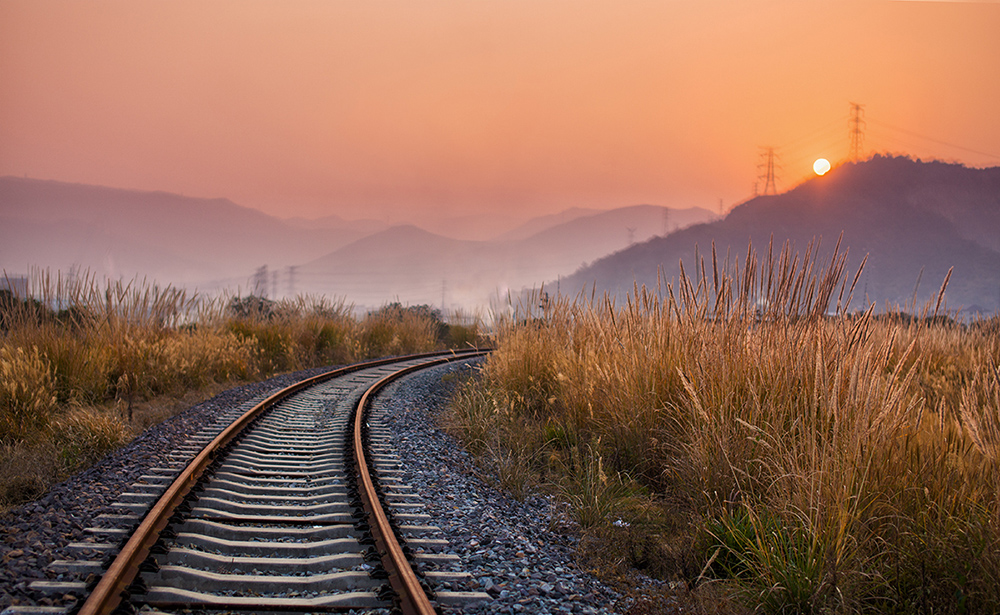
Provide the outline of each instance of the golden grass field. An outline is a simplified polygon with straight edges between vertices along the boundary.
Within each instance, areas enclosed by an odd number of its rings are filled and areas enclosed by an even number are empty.
[[[995,613],[1000,608],[1000,320],[961,324],[947,317],[941,300],[916,316],[850,310],[854,281],[838,253],[824,266],[811,251],[800,257],[787,250],[733,262],[698,263],[691,275],[656,289],[636,288],[622,305],[607,297],[535,297],[493,320],[495,352],[459,391],[445,422],[478,458],[483,474],[517,496],[536,490],[553,494],[581,527],[580,563],[627,591],[639,573],[668,581],[659,592],[678,596],[697,613]],[[0,295],[0,507],[34,498],[55,481],[86,466],[156,422],[226,387],[290,370],[471,343],[478,338],[477,326],[444,329],[431,310],[388,306],[358,319],[344,303],[305,298],[273,303],[250,297],[208,301],[148,285],[41,277],[35,280],[37,301]],[[655,613],[666,602],[639,598],[631,613]]]
[[[740,263],[699,263],[692,275],[658,289],[636,288],[622,306],[607,297],[534,298],[496,321],[494,353],[455,399],[449,426],[479,458],[483,473],[514,494],[536,489],[553,493],[567,505],[583,530],[581,562],[605,578],[630,587],[636,571],[671,582],[662,593],[680,595],[697,612],[838,613],[994,613],[1000,611],[1000,328],[997,318],[964,326],[942,315],[941,297],[918,317],[876,315],[875,311],[849,312],[855,277],[847,275],[842,254],[823,264],[810,254],[800,257],[788,251],[748,256]],[[657,612],[657,601],[638,601],[633,613]]]
[[[403,307],[394,303],[356,319],[349,305],[316,297],[274,302],[252,297],[205,300],[171,288],[161,288],[140,282],[100,284],[90,276],[71,280],[41,272],[32,279],[33,298],[27,299],[0,292],[0,476],[0,509],[34,498],[57,481],[96,461],[144,429],[225,388],[289,371],[473,343],[478,335],[476,326],[446,325],[427,306]]]

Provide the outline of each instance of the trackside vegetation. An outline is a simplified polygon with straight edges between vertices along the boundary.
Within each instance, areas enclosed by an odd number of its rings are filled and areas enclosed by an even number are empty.
[[[306,297],[279,301],[253,296],[208,300],[171,288],[163,288],[139,281],[98,283],[93,277],[67,278],[42,272],[32,278],[32,294],[24,298],[0,289],[0,510],[38,496],[51,484],[92,463],[152,425],[203,398],[239,383],[259,380],[278,373],[380,357],[475,344],[480,332],[474,319],[465,319],[466,324],[446,324],[438,311],[425,306],[388,305],[357,318],[346,302]]]
[[[944,316],[942,297],[915,316],[849,310],[858,274],[848,274],[843,253],[819,263],[812,247],[802,256],[787,248],[723,263],[714,255],[674,282],[655,289],[635,288],[622,305],[609,297],[533,298],[496,319],[495,351],[455,398],[448,425],[477,454],[484,473],[515,494],[541,488],[562,501],[581,527],[581,563],[606,578],[630,588],[636,572],[664,580],[661,599],[631,601],[630,613],[668,612],[672,594],[695,612],[836,613],[994,613],[1000,611],[1000,324],[996,319],[964,325]]]

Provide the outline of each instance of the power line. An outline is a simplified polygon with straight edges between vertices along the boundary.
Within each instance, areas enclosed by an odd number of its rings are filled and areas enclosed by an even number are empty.
[[[1000,159],[1000,155],[973,149],[951,143],[938,139],[893,126],[877,120],[873,120],[873,123],[908,135],[949,147],[993,158]]]
[[[848,144],[848,136],[843,130],[843,125],[846,115],[836,122],[841,128],[834,127],[814,132],[811,139],[797,139],[799,146],[790,146],[782,145],[775,148],[776,152],[780,152],[780,164],[781,178],[784,185],[794,185],[807,178],[814,176],[812,166],[817,157],[822,156],[834,161],[840,157],[833,154],[839,151],[846,151]]]
[[[844,116],[809,133],[790,140],[778,147],[761,147],[757,168],[758,172],[753,188],[753,195],[777,194],[778,168],[794,178],[811,176],[811,162],[816,154],[824,154],[833,161],[829,154],[843,147],[846,135],[847,159],[856,162],[865,158],[868,119],[865,115],[865,105],[851,102],[847,118],[848,130],[846,134],[841,129],[836,129],[836,124],[843,126]],[[876,128],[871,131],[875,136],[875,148],[880,150],[882,142],[892,142],[903,146],[908,153],[925,148],[918,143],[899,136],[907,135],[920,140],[995,159],[1000,159],[1000,154],[970,148],[897,127],[877,120],[870,120],[875,127],[883,127],[900,134],[886,134]],[[780,168],[777,162],[777,151],[782,151]]]
[[[814,140],[820,137],[835,133],[838,135],[842,134],[842,123],[845,117],[841,115],[840,119],[832,120],[825,125],[808,134],[797,137],[780,145],[778,149],[785,150],[797,145],[802,141]]]
[[[920,143],[919,140],[909,138],[905,135],[897,135],[881,129],[875,129],[870,131],[872,138],[877,145],[878,149],[887,153],[896,152],[917,156],[927,151],[927,146]]]

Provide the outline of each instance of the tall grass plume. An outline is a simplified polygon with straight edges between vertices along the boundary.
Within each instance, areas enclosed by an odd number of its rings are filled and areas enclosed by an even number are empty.
[[[715,253],[654,290],[636,286],[621,305],[612,296],[545,299],[540,294],[518,305],[496,324],[496,350],[452,406],[451,426],[472,444],[494,441],[493,449],[533,447],[520,455],[539,489],[549,489],[570,503],[591,547],[588,556],[607,571],[654,570],[688,592],[729,596],[727,604],[775,613],[880,612],[997,612],[1000,581],[1000,465],[1000,336],[995,325],[963,326],[942,315],[943,293],[916,318],[849,310],[860,269],[851,275],[838,245],[821,260],[818,244],[797,255],[789,246],[720,260]]]
[[[190,398],[191,392],[215,390],[220,385],[257,380],[278,373],[320,366],[342,364],[376,356],[404,354],[478,341],[478,321],[466,320],[454,330],[463,338],[458,342],[440,313],[425,306],[388,305],[357,319],[347,301],[314,296],[276,301],[254,296],[206,298],[139,280],[102,282],[88,274],[71,276],[35,270],[29,281],[29,293],[22,297],[9,290],[0,290],[0,463],[0,508],[35,497],[54,481],[93,462],[152,423],[169,415],[162,409],[175,407],[173,400]]]

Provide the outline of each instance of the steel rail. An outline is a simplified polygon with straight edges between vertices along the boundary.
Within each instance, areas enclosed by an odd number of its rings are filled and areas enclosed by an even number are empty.
[[[291,395],[321,382],[364,369],[410,360],[440,356],[453,357],[476,356],[482,352],[474,349],[466,350],[416,354],[364,362],[336,369],[308,378],[276,392],[249,410],[226,428],[195,457],[176,478],[152,507],[111,564],[80,609],[78,615],[110,615],[121,603],[139,572],[139,567],[147,558],[161,531],[167,526],[172,515],[222,449],[264,412]]]
[[[435,610],[407,559],[384,510],[379,501],[364,453],[362,428],[365,422],[365,412],[371,397],[391,382],[409,373],[454,360],[451,356],[404,368],[388,375],[371,385],[358,402],[354,423],[354,456],[359,477],[358,488],[365,510],[369,513],[370,529],[383,563],[383,568],[388,571],[390,584],[400,599],[400,607],[404,615],[435,615]],[[485,354],[485,350],[476,354]]]

